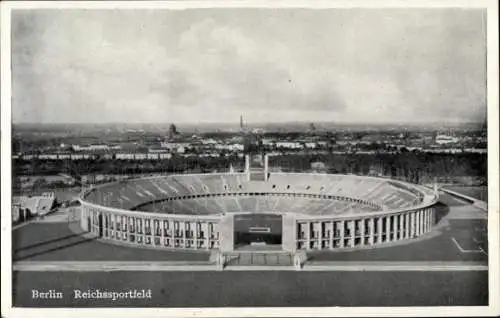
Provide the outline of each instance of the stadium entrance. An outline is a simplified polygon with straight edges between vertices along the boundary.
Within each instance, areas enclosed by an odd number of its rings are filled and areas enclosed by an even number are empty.
[[[264,248],[281,249],[282,239],[282,216],[275,214],[243,214],[234,216],[234,249],[249,248],[261,249]]]

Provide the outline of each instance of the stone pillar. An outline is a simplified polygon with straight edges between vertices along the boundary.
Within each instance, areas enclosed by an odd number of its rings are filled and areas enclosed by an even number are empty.
[[[411,227],[410,223],[411,223],[410,217],[410,213],[405,213],[405,237],[406,239],[410,238],[410,233]]]
[[[305,238],[306,250],[309,250],[311,245],[311,237],[310,233],[311,227],[311,223],[308,221],[306,221],[305,224]]]
[[[383,217],[381,216],[379,216],[377,220],[378,224],[378,230],[379,230],[377,243],[382,243],[383,227]]]
[[[387,216],[386,219],[386,242],[390,242],[392,240],[391,237],[391,216]]]
[[[405,216],[404,214],[400,214],[399,217],[399,225],[400,229],[399,230],[399,234],[398,236],[400,240],[404,239],[405,237],[405,233],[404,222]]]
[[[220,235],[220,248],[221,252],[232,252],[234,249],[234,214],[226,214],[221,217],[220,222],[218,227]]]
[[[322,241],[323,237],[322,228],[322,222],[320,221],[318,222],[314,222],[313,224],[314,234],[315,232],[314,239],[315,241],[317,246],[316,247],[317,249],[321,249]]]
[[[430,208],[426,210],[428,215],[427,220],[427,230],[428,232],[432,231],[432,209]]]
[[[415,213],[415,226],[416,224],[415,234],[417,237],[420,236],[420,211],[417,210]]]
[[[295,214],[284,214],[282,218],[282,247],[284,251],[295,253],[297,249],[297,223],[295,219]]]
[[[374,217],[371,217],[369,220],[369,244],[372,245],[374,244],[375,231],[374,230],[374,224],[375,222]]]
[[[432,227],[434,226],[434,210],[435,209],[431,208],[429,210],[429,231],[432,231]]]
[[[334,243],[333,245],[334,239],[334,221],[330,221],[329,224],[330,237],[329,238],[329,249],[333,249],[334,247]]]
[[[419,230],[420,230],[419,234],[421,235],[425,233],[425,211],[426,210],[423,209],[419,210],[420,217],[419,221],[420,225]]]
[[[137,243],[137,236],[139,232],[140,226],[140,218],[136,217],[135,218],[135,227],[136,241]]]
[[[365,238],[366,232],[365,234],[366,222],[368,220],[364,219],[361,219],[361,226],[360,230],[361,236],[360,245],[363,246],[364,246]]]
[[[431,209],[427,208],[426,211],[426,232],[430,232],[431,230]]]
[[[349,241],[350,247],[354,247],[355,245],[355,220],[351,220],[349,221],[350,235],[351,235]]]
[[[147,236],[146,233],[145,218],[141,218],[141,224],[143,240],[143,245],[146,245],[147,238],[145,237]]]
[[[412,212],[410,212],[410,238],[413,238],[415,235],[416,224],[415,223],[415,214],[412,210]]]
[[[202,228],[203,236],[201,239],[204,241],[205,249],[209,249],[209,226],[208,221],[206,221],[201,224]]]
[[[160,244],[163,248],[165,245],[165,221],[166,220],[162,219],[160,221],[160,235],[161,235],[160,240]]]
[[[125,238],[122,238],[124,239],[126,238],[127,241],[129,241],[129,220],[128,216],[125,215],[124,217],[125,221],[124,219],[124,224],[126,229],[125,233]]]
[[[430,232],[431,230],[430,217],[431,219],[431,209],[427,209],[427,215],[426,224],[427,232]]]
[[[199,239],[200,228],[201,226],[199,222],[197,221],[193,222],[193,223],[195,226],[194,237],[194,241],[195,249],[198,249],[199,243]]]
[[[83,230],[87,232],[90,231],[88,224],[88,208],[87,206],[82,204],[80,208],[80,225]],[[25,213],[24,211],[27,209],[22,209],[25,210],[21,213]],[[23,220],[27,219],[24,216]]]
[[[182,224],[182,228],[183,232],[182,235],[183,243],[182,247],[186,248],[187,246],[187,237],[186,239],[187,235],[186,236],[187,228],[187,221],[183,220],[181,224]]]
[[[421,215],[421,220],[420,220],[421,225],[420,229],[421,235],[425,234],[426,232],[425,227],[426,215],[426,211],[427,210],[423,209],[420,211]]]
[[[393,234],[392,239],[393,241],[397,241],[398,239],[398,233],[397,229],[398,223],[398,219],[397,215],[393,215],[391,216],[393,224],[392,230],[393,228]]]
[[[340,242],[339,247],[342,248],[346,246],[344,246],[345,232],[345,220],[341,220],[343,221],[340,221]]]

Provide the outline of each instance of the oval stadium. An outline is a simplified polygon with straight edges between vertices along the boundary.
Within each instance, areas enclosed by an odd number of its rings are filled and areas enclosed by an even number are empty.
[[[438,200],[437,192],[422,186],[389,179],[364,176],[302,173],[269,173],[266,157],[264,167],[250,167],[250,160],[247,155],[244,173],[187,174],[149,177],[102,185],[85,192],[80,197],[82,211],[80,222],[82,229],[108,242],[160,249],[217,250],[223,253],[248,249],[274,249],[293,253],[298,251],[343,250],[382,246],[390,242],[413,239],[431,231],[435,222],[434,207]]]

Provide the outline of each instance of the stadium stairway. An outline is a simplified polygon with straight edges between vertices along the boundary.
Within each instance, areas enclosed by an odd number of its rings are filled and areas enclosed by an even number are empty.
[[[235,251],[237,252],[224,253],[225,261],[225,265],[226,269],[229,267],[239,266],[248,267],[256,267],[255,270],[262,266],[293,266],[293,254],[288,252],[280,251]]]

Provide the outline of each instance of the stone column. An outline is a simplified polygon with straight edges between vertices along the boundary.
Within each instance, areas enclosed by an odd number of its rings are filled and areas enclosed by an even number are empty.
[[[391,220],[391,216],[387,216],[386,219],[386,242],[390,242],[392,240],[391,237],[391,226],[390,222]]]
[[[374,217],[371,217],[369,220],[369,244],[372,245],[374,244],[374,239],[375,235],[374,226],[375,222]]]
[[[428,215],[427,222],[428,232],[432,231],[432,227],[433,225],[432,221],[433,217],[433,210],[434,209],[430,208],[428,210]]]
[[[136,240],[135,238],[136,243],[137,243],[139,232],[140,226],[141,228],[140,222],[140,218],[136,217],[135,218],[135,232]]]
[[[425,211],[423,208],[420,212],[421,217],[420,220],[420,231],[421,235],[425,234]]]
[[[404,217],[405,221],[405,230],[404,228],[405,239],[406,239],[410,237],[410,215],[409,213],[405,213]]]
[[[421,233],[424,234],[426,233],[426,222],[427,216],[426,209],[422,209],[424,210],[421,210],[421,216],[422,214],[421,223]]]
[[[87,208],[86,206],[82,204],[79,209],[80,211],[80,226],[84,231],[88,231],[87,216]],[[23,220],[25,220],[26,219],[24,214],[25,209],[21,209],[19,213],[23,213]]]
[[[329,238],[329,248],[332,249],[334,248],[334,243],[333,245],[334,239],[334,221],[330,221],[329,224],[330,237]]]
[[[410,212],[410,238],[414,237],[415,236],[416,224],[415,216],[415,212],[411,211],[413,212]]]
[[[213,226],[211,222],[209,222],[211,221],[207,222],[207,249],[210,249],[211,247],[210,248],[212,237]]]
[[[159,224],[159,220],[155,219],[152,219],[151,222],[152,222],[151,226],[152,244],[154,246],[156,246],[156,226],[157,226],[161,225]],[[157,220],[158,222],[156,222]]]
[[[340,234],[340,242],[339,247],[342,248],[346,246],[344,246],[345,232],[345,220],[341,220],[343,221],[340,221],[340,230],[339,228]]]
[[[393,232],[392,239],[393,241],[397,241],[398,239],[398,233],[397,229],[398,223],[398,219],[397,215],[392,215],[391,218],[392,216],[393,228],[392,226]]]
[[[399,224],[400,228],[399,230],[399,234],[398,236],[400,240],[404,239],[405,237],[405,231],[404,224],[405,216],[404,214],[400,214],[399,217]]]
[[[162,219],[160,221],[160,235],[161,235],[160,240],[160,244],[163,248],[165,245],[165,221],[166,220]]]
[[[415,232],[416,236],[420,236],[420,211],[417,210],[415,213],[415,218],[416,228]]]
[[[315,235],[314,239],[317,245],[317,249],[321,249],[323,237],[322,228],[322,222],[320,221],[318,222],[314,222],[313,225]]]
[[[360,227],[361,236],[360,245],[363,246],[364,246],[366,232],[365,234],[366,221],[368,220],[364,219],[361,219],[361,229]]]
[[[378,230],[379,230],[377,243],[382,243],[383,227],[383,217],[381,216],[379,216],[377,220],[378,224]]]
[[[427,232],[430,232],[432,228],[431,227],[431,221],[430,223],[431,215],[431,209],[427,209],[427,221],[426,219]]]
[[[197,221],[192,223],[195,225],[194,240],[195,249],[198,249],[199,243],[199,238],[200,228],[201,226],[199,222]]]
[[[146,235],[147,237],[146,233],[145,218],[141,218],[141,223],[143,239],[143,244],[146,245],[146,240],[147,242]]]
[[[431,221],[431,209],[428,208],[427,211],[427,232],[430,232],[432,230]]]
[[[202,223],[203,238],[202,236],[202,238],[205,244],[205,249],[209,250],[209,226],[208,221],[206,221]]]
[[[354,247],[355,245],[355,220],[351,220],[349,221],[350,235],[351,235],[349,241],[350,243],[350,247]]]
[[[185,248],[186,248],[187,244],[186,234],[187,228],[187,222],[185,221],[181,221],[183,222],[179,224],[180,227],[182,223],[182,238],[183,242],[182,247]]]
[[[311,223],[308,221],[306,221],[305,224],[305,238],[306,250],[309,250],[311,245],[311,237],[310,233],[311,227]]]
[[[125,215],[124,217],[125,221],[124,224],[126,229],[125,234],[125,236],[128,243],[129,239],[129,220],[128,216]]]

